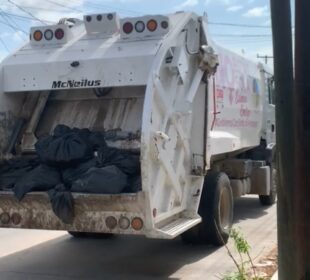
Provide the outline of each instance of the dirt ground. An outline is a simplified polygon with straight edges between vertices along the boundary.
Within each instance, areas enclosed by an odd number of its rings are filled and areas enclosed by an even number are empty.
[[[255,267],[255,269],[257,276],[263,277],[267,279],[270,279],[278,269],[278,261],[277,263],[278,252],[277,247],[275,247],[266,254],[263,256],[259,258],[258,262],[254,261]],[[249,269],[249,275],[253,277],[254,276],[255,276],[253,271]]]

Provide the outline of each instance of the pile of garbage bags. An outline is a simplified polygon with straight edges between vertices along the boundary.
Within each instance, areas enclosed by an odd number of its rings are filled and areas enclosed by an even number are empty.
[[[47,191],[55,213],[64,223],[72,223],[74,216],[74,202],[71,192],[105,194],[113,194],[138,192],[141,188],[141,181],[139,156],[128,151],[112,148],[107,146],[104,133],[98,132],[93,132],[87,129],[70,128],[64,125],[59,125],[54,128],[53,134],[39,139],[35,145],[37,157],[25,158],[16,158],[8,161],[0,167],[0,188],[3,190],[12,190],[18,200],[22,200],[25,195],[29,192],[36,191]]]

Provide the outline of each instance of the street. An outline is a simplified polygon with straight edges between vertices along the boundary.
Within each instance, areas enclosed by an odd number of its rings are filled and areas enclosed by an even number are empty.
[[[221,248],[202,246],[183,245],[180,239],[172,240],[151,240],[143,237],[119,236],[109,240],[83,239],[76,239],[63,232],[0,229],[0,280],[41,280],[98,279],[194,279],[219,279],[225,272],[234,270],[234,264],[227,254],[225,247]],[[252,248],[251,255],[257,261],[263,255],[267,253],[276,246],[276,205],[269,207],[262,207],[259,203],[257,196],[248,196],[235,201],[235,227],[240,228]]]

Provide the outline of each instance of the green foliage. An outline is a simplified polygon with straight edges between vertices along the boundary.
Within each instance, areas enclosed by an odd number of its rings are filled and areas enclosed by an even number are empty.
[[[234,241],[234,245],[240,257],[240,261],[238,262],[231,252],[227,246],[226,247],[227,250],[230,257],[231,257],[235,264],[238,270],[238,272],[232,273],[228,275],[225,275],[222,280],[266,280],[265,278],[259,277],[256,274],[255,268],[252,259],[250,255],[250,246],[247,241],[239,230],[232,228],[230,232],[230,236],[233,240]],[[253,271],[254,275],[254,277],[249,277],[247,273],[246,272],[246,268],[247,268],[250,263],[250,267]],[[244,261],[244,257],[246,257],[247,261]]]
[[[224,276],[223,280],[266,280],[266,278],[259,277],[255,277],[250,279],[245,273],[241,273],[241,275],[238,271],[237,273],[233,273],[229,275],[225,276]]]
[[[230,237],[234,240],[235,247],[239,253],[244,254],[248,254],[250,251],[250,247],[248,243],[241,233],[241,232],[237,230],[234,228],[232,228],[230,233]]]
[[[244,273],[242,273],[236,272],[238,273],[234,273],[224,276],[223,280],[248,280],[248,278],[246,278]]]

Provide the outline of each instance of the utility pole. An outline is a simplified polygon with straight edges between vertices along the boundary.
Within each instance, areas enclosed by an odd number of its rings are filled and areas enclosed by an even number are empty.
[[[295,215],[296,202],[295,195],[298,190],[298,186],[294,183],[294,172],[295,138],[293,106],[293,65],[292,44],[291,13],[290,0],[271,0],[271,6],[274,54],[274,72],[276,92],[276,118],[277,140],[278,200],[278,239],[279,261],[279,280],[302,280],[298,277],[296,244],[296,213]],[[308,198],[304,196],[304,201]]]
[[[268,59],[272,59],[275,57],[266,55],[262,56],[258,54],[257,53],[257,58],[260,58],[265,60],[265,64],[268,64]]]
[[[310,279],[310,203],[308,198],[310,197],[310,177],[309,173],[310,169],[310,96],[310,85],[309,81],[310,73],[310,40],[309,36],[310,28],[310,4],[309,0],[296,0],[295,14],[295,44],[296,48],[295,55],[295,104],[296,124],[296,155],[295,159],[296,165],[296,183],[295,206],[296,204],[294,229],[297,235],[296,244],[297,273],[295,279]]]

